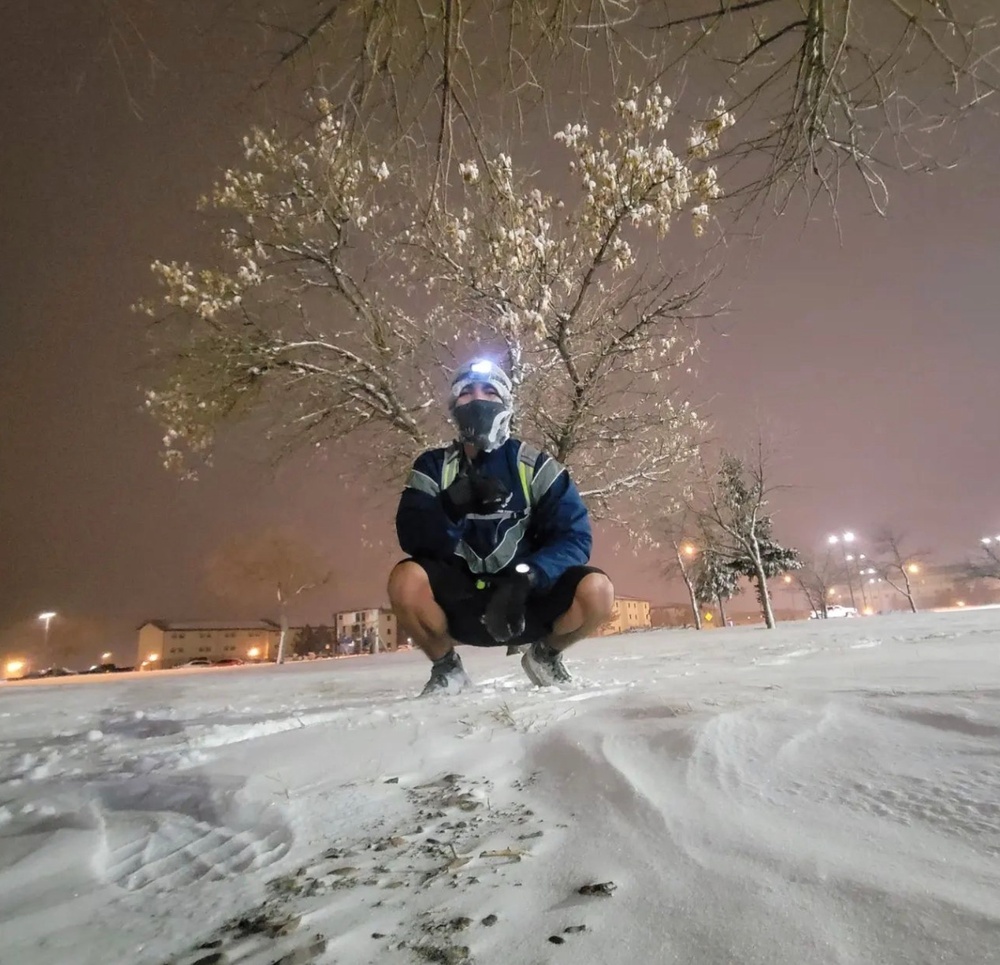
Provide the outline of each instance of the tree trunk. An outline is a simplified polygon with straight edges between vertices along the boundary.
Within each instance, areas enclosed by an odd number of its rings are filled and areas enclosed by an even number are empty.
[[[690,579],[679,551],[677,551],[677,558],[681,573],[688,590],[695,626],[698,630],[702,629],[702,625],[699,607],[692,581]]]
[[[691,600],[691,612],[694,617],[694,627],[697,631],[701,629],[701,614],[698,608],[698,600],[694,592],[694,586],[688,573],[687,568],[684,564],[684,558],[681,554],[680,547],[674,542],[674,554],[677,558],[677,566],[684,580],[684,584],[688,589],[688,595]]]
[[[281,586],[279,582],[277,589],[277,597],[279,606],[280,620],[280,626],[279,639],[276,658],[276,664],[283,664],[285,657],[285,647],[288,631],[287,605]]]
[[[724,627],[728,625],[728,622],[722,595],[718,593],[717,599],[720,615],[721,623]]]
[[[288,633],[288,624],[287,613],[283,606],[280,616],[280,627],[279,638],[276,661],[277,664],[282,664],[285,659],[285,646]]]
[[[816,589],[808,585],[801,577],[797,577],[796,581],[801,591],[807,600],[807,604],[811,612],[815,614],[817,619],[821,618],[825,618],[825,590],[821,593]]]
[[[884,579],[895,591],[906,598],[912,613],[918,612],[915,602],[912,595],[912,588],[908,579],[906,572],[900,567],[903,578],[903,587],[894,582],[889,575],[889,570],[885,571]]]
[[[768,590],[767,579],[763,569],[759,548],[754,540],[752,556],[756,577],[758,599],[761,607],[761,611],[768,629],[774,629],[776,625]]]

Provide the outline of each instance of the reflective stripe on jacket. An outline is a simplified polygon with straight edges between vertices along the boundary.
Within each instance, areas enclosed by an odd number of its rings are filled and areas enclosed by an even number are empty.
[[[549,455],[512,438],[495,451],[479,453],[474,463],[481,473],[503,480],[510,494],[501,510],[488,514],[471,514],[459,523],[453,523],[445,513],[439,495],[458,475],[460,451],[456,445],[427,451],[416,460],[401,497],[396,516],[396,528],[401,547],[409,556],[445,559],[458,554],[473,573],[497,573],[524,561],[535,566],[541,589],[550,585],[569,567],[588,563],[593,539],[587,510],[565,468]]]

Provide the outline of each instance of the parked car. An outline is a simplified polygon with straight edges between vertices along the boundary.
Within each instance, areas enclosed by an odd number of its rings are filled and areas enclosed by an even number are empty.
[[[245,661],[239,658],[224,658],[214,662],[214,666],[224,667],[227,666],[240,666],[245,665]]]
[[[121,672],[126,668],[119,668],[115,663],[101,663],[96,665],[92,665],[89,669],[80,672],[83,674],[97,674]]]
[[[857,609],[853,607],[844,606],[839,604],[830,604],[826,606],[826,616],[828,619],[833,618],[851,618],[859,616]],[[810,615],[810,619],[819,619],[822,615],[817,611],[813,610]]]
[[[211,667],[214,663],[208,658],[201,657],[203,658],[195,658],[179,666],[183,667]]]
[[[52,667],[44,669],[30,672],[23,675],[22,679],[41,679],[77,675],[77,671],[62,667]]]

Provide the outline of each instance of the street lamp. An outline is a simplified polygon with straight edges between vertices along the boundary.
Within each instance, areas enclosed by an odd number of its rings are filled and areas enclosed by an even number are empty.
[[[856,538],[854,533],[850,531],[846,531],[839,535],[830,535],[827,542],[831,545],[839,545],[841,546],[848,586],[852,607],[856,608],[856,602],[853,587],[853,581],[851,575],[851,571],[850,562],[854,560],[854,556],[847,553],[847,546],[855,541]]]
[[[52,619],[58,615],[55,611],[48,611],[38,614],[38,619],[44,623],[44,641],[46,654],[48,649],[49,628]]]
[[[112,652],[103,652],[101,656],[102,661],[109,661],[112,656]]]

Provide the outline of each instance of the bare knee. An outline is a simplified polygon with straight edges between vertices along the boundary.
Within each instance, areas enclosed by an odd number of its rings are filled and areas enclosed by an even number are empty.
[[[603,573],[589,573],[580,581],[575,594],[574,601],[581,610],[586,624],[600,624],[611,618],[615,600],[614,587],[609,578]]]
[[[432,660],[442,656],[452,644],[447,641],[447,620],[444,612],[435,600],[427,573],[417,562],[407,560],[397,564],[390,574],[387,589],[391,606],[401,627]]]
[[[419,611],[434,599],[426,571],[416,562],[408,560],[396,565],[391,572],[388,581],[387,591],[391,606],[398,613],[402,611],[408,612]]]

